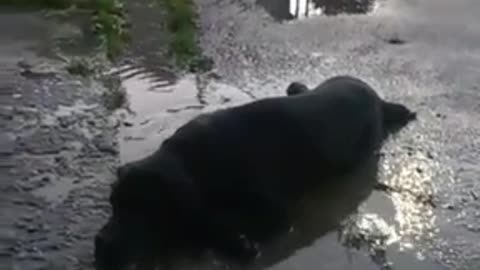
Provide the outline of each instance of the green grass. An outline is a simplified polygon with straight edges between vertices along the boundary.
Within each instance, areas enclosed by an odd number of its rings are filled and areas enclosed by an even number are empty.
[[[197,28],[195,21],[197,17],[195,6],[192,0],[158,0],[163,7],[165,7],[167,15],[167,24],[168,30],[171,34],[171,40],[168,47],[170,55],[175,59],[177,66],[185,68],[190,66],[201,54],[196,38]]]
[[[128,29],[124,6],[120,0],[91,0],[93,5],[91,8],[94,12],[93,20],[94,26],[94,30],[100,38],[109,58],[113,58],[119,54],[128,38]]]
[[[109,58],[112,58],[120,52],[128,38],[127,23],[125,11],[123,7],[122,0],[0,0],[0,6],[8,6],[23,7],[59,10],[65,10],[71,8],[87,10],[92,12],[92,29],[97,35]]]

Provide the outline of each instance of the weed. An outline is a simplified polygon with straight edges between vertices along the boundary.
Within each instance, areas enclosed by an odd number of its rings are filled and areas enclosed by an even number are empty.
[[[85,77],[93,73],[94,73],[93,67],[91,65],[86,59],[80,58],[72,58],[69,62],[66,68],[66,69],[69,73],[73,75],[77,75]]]
[[[108,58],[113,58],[118,55],[128,38],[127,21],[123,4],[118,0],[96,0],[98,1],[93,1],[94,5],[92,8],[94,11],[93,22],[94,26],[94,30],[100,38],[102,45],[106,50]]]
[[[197,30],[196,22],[197,16],[195,6],[192,0],[158,0],[160,5],[166,9],[167,16],[166,21],[167,29],[171,36],[171,40],[168,47],[169,54],[174,60],[176,65],[181,68],[196,69],[198,68],[199,57],[201,59],[201,51],[198,45],[196,36]]]
[[[115,111],[115,110],[126,106],[128,111],[128,102],[126,90],[121,84],[121,80],[118,76],[108,75],[103,77],[102,76],[101,80],[106,90],[103,94],[103,101],[106,108],[110,111]]]

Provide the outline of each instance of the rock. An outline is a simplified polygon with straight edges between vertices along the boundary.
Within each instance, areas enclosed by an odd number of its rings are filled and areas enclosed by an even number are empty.
[[[61,248],[60,244],[56,244],[52,243],[46,248],[50,250],[54,250],[56,251],[61,249]]]
[[[39,228],[35,225],[28,225],[27,228],[27,232],[30,233],[34,233],[39,231]]]
[[[13,109],[12,107],[2,106],[0,108],[0,118],[2,118],[6,120],[12,120],[13,118]]]
[[[21,217],[21,221],[22,220],[26,222],[30,222],[34,220],[35,218],[35,216],[29,215],[24,215],[26,216]]]
[[[13,134],[7,133],[2,132],[1,134],[0,132],[0,154],[5,155],[9,155],[13,154],[15,147],[15,136],[14,138]]]
[[[27,252],[23,251],[20,252],[19,251],[16,255],[16,258],[19,260],[23,260],[28,259],[29,255]]]
[[[114,144],[113,140],[111,140],[107,139],[104,135],[100,134],[100,135],[95,136],[92,141],[96,148],[101,152],[102,152],[114,155],[118,154],[118,150]]]
[[[42,224],[41,227],[42,231],[47,232],[48,232],[52,229],[51,228],[48,224]]]
[[[38,130],[26,137],[20,138],[22,144],[26,151],[35,154],[56,154],[60,152],[64,146],[64,142],[59,133],[59,132],[49,128],[43,128]]]
[[[74,124],[75,123],[75,119],[73,117],[69,116],[59,116],[58,115],[57,120],[62,128],[66,128]]]
[[[125,127],[132,127],[134,124],[133,123],[128,121],[124,121],[123,124]]]
[[[406,40],[402,39],[398,37],[393,37],[385,39],[385,42],[389,43],[387,44],[397,45],[401,45],[406,44]]]
[[[15,228],[20,229],[24,229],[28,227],[26,226],[28,226],[26,222],[19,221],[14,224]]]
[[[474,191],[470,191],[470,193],[472,197],[473,200],[478,200],[479,197],[478,196]]]

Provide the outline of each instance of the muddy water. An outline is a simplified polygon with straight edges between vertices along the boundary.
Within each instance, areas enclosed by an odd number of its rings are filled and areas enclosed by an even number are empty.
[[[123,66],[114,71],[122,78],[122,85],[126,90],[128,98],[128,110],[121,112],[122,123],[119,134],[120,138],[120,154],[122,163],[140,158],[153,152],[160,146],[161,142],[173,133],[179,127],[198,114],[234,104],[239,104],[249,101],[250,97],[233,87],[219,82],[210,82],[207,88],[219,90],[212,94],[201,95],[198,85],[199,78],[194,74],[189,74],[177,79],[173,83],[169,81],[172,77],[158,77],[152,78],[133,68]]]
[[[323,194],[297,208],[300,215],[292,233],[279,239],[274,245],[265,247],[264,254],[252,269],[260,269],[264,266],[268,266],[272,269],[318,269],[319,264],[328,269],[350,270],[357,269],[412,269],[435,270],[443,269],[437,265],[424,260],[422,251],[417,249],[418,241],[427,241],[437,233],[434,222],[436,217],[428,200],[428,195],[436,192],[432,182],[439,164],[430,159],[427,154],[419,152],[408,152],[399,163],[388,160],[382,160],[384,166],[379,170],[372,164],[365,166],[364,171],[355,172],[346,179],[335,179],[347,183],[342,191],[332,191],[331,197],[327,197]],[[120,70],[131,70],[122,73],[124,86],[129,97],[130,113],[125,112],[120,132],[120,152],[122,163],[138,159],[155,151],[162,141],[169,136],[180,126],[196,115],[222,107],[248,102],[252,99],[236,88],[220,82],[210,82],[207,91],[216,93],[206,98],[207,103],[199,99],[196,76],[192,74],[179,79],[176,83],[158,87],[159,78],[152,80],[141,74],[130,75],[136,70],[121,66]],[[376,191],[371,194],[373,183],[377,181],[378,174],[389,179],[388,185],[396,190],[388,194]],[[359,250],[346,247],[357,242],[364,247]],[[346,217],[353,214],[342,227],[338,227]],[[388,250],[388,257],[383,251]],[[423,199],[425,203],[417,203]],[[396,268],[388,268],[393,264]],[[355,212],[359,206],[360,212]]]

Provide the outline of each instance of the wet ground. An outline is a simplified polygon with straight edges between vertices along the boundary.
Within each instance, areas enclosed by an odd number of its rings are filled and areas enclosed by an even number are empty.
[[[7,94],[14,100],[15,118],[7,117],[8,144],[1,144],[2,163],[4,153],[14,157],[2,166],[10,168],[8,180],[17,181],[11,186],[2,186],[2,192],[14,198],[10,216],[15,217],[15,228],[10,234],[10,252],[18,269],[91,269],[91,237],[106,218],[108,207],[105,201],[118,155],[123,163],[149,154],[179,126],[199,113],[246,102],[263,97],[284,94],[286,86],[295,79],[313,86],[333,75],[350,74],[366,80],[386,99],[401,102],[418,111],[419,119],[387,143],[379,168],[367,162],[364,169],[348,177],[344,191],[302,202],[295,230],[266,251],[258,265],[268,265],[270,269],[423,269],[456,269],[475,270],[480,268],[480,187],[477,183],[480,141],[478,76],[480,68],[478,27],[480,7],[475,0],[388,0],[357,6],[345,1],[299,1],[298,10],[292,5],[271,0],[198,0],[202,48],[215,60],[216,68],[208,73],[186,75],[174,83],[175,76],[165,69],[162,45],[165,41],[161,33],[159,11],[148,0],[128,2],[133,17],[134,41],[129,52],[112,72],[121,76],[129,97],[130,110],[120,110],[111,118],[100,104],[102,90],[96,81],[75,79],[55,69],[44,69],[39,62],[55,68],[57,63],[38,56],[37,45],[48,43],[49,24],[36,15],[0,14],[4,22],[18,22],[18,31],[3,31],[0,56],[14,81],[15,91]],[[33,77],[22,76],[18,61],[25,57],[33,67]],[[379,181],[386,184],[385,191],[371,191],[378,168]],[[337,231],[325,232],[348,214],[352,214]],[[359,250],[345,246],[362,246]]]
[[[115,118],[108,113],[102,101],[106,89],[99,80],[70,75],[66,71],[67,63],[59,56],[57,43],[69,40],[73,43],[82,35],[81,26],[60,23],[52,20],[47,20],[42,12],[8,9],[0,9],[0,90],[0,124],[1,128],[0,145],[1,168],[0,173],[1,210],[0,269],[87,269],[91,266],[92,237],[109,211],[106,200],[112,178],[111,170],[116,166],[118,153],[116,142]]]

